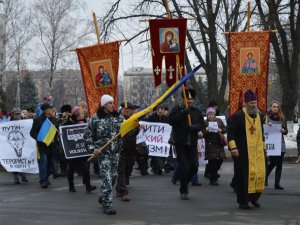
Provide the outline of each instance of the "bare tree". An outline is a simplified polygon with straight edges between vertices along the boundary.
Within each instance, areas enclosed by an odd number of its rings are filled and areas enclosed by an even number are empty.
[[[48,94],[52,96],[53,90],[53,80],[54,72],[59,66],[63,68],[65,60],[70,53],[68,51],[70,47],[76,47],[78,44],[83,42],[88,33],[89,26],[84,24],[84,20],[80,19],[80,14],[83,8],[83,3],[79,0],[63,0],[65,1],[57,0],[36,0],[34,4],[35,13],[34,16],[34,23],[33,30],[40,43],[39,47],[35,50],[38,50],[38,63],[45,69],[49,70],[48,84],[49,86]]]
[[[184,1],[180,0],[171,0],[169,6],[173,18],[193,18],[194,20],[189,22],[187,34],[188,46],[191,51],[187,52],[186,57],[186,69],[190,71],[194,61],[205,61],[204,70],[206,71],[208,84],[208,100],[194,78],[190,79],[192,86],[196,89],[197,95],[205,105],[209,99],[215,99],[222,105],[224,102],[224,97],[228,79],[226,43],[225,39],[221,32],[228,31],[237,31],[240,27],[246,15],[246,10],[241,12],[241,8],[247,6],[240,0],[221,0],[213,1],[191,0]],[[125,12],[121,10],[122,8],[122,0],[116,0],[111,6],[103,18],[101,18],[104,29],[102,33],[104,39],[116,35],[115,31],[120,32],[121,24],[128,20],[130,29],[126,30],[127,34],[121,33],[130,43],[134,40],[139,40],[139,43],[144,45],[140,47],[140,51],[148,51],[145,49],[150,49],[149,36],[147,27],[137,23],[137,19],[152,18],[166,18],[167,14],[165,6],[165,0],[140,0],[129,10]],[[221,78],[218,77],[221,71]]]
[[[278,70],[283,94],[282,97],[282,107],[288,120],[292,120],[295,106],[297,102],[299,85],[300,47],[300,4],[298,0],[282,1],[278,0],[262,1],[256,0],[258,10],[261,23],[259,24],[265,29],[277,29],[279,34],[273,34],[271,40],[275,56],[275,60]]]

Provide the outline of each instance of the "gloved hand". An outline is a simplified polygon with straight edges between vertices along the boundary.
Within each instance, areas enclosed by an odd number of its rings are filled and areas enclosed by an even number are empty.
[[[181,111],[186,114],[190,114],[191,113],[190,108],[186,108]]]
[[[198,132],[198,127],[195,125],[191,125],[190,127],[189,125],[189,130],[193,132]]]

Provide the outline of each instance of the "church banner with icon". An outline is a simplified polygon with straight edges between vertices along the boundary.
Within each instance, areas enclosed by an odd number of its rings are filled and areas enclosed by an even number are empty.
[[[155,87],[159,86],[162,81],[162,62],[163,58],[165,59],[166,77],[166,81],[168,86],[170,87],[176,82],[177,72],[178,74],[176,56],[177,55],[179,56],[180,66],[183,75],[184,74],[185,44],[186,39],[187,19],[182,18],[180,19],[153,19],[149,20],[150,29],[152,58]]]
[[[111,42],[108,43],[91,46],[80,48],[77,49],[77,53],[79,62],[81,68],[82,78],[85,90],[86,97],[89,110],[89,114],[92,115],[96,112],[100,101],[100,97],[104,94],[108,94],[114,97],[115,103],[117,105],[118,91],[118,79],[119,57],[119,42]]]
[[[245,92],[250,89],[254,91],[257,95],[258,107],[261,112],[265,113],[267,110],[267,99],[268,77],[269,66],[270,44],[271,31],[260,31],[258,32],[233,32],[229,33],[229,53],[230,75],[230,90],[229,94],[230,110],[230,115],[232,115],[242,107]]]

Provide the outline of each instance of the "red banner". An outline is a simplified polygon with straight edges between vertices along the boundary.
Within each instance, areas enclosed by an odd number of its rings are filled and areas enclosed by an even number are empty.
[[[258,107],[261,112],[265,113],[267,110],[267,99],[268,77],[269,66],[270,44],[270,39],[271,31],[261,31],[259,32],[233,32],[229,34],[229,52],[230,74],[230,91],[229,95],[230,109],[230,115],[232,115],[241,108],[244,100],[244,93],[251,88],[257,95]]]
[[[118,79],[119,57],[119,44],[117,41],[108,43],[81,48],[77,49],[77,53],[79,62],[81,68],[82,78],[85,90],[86,98],[89,110],[90,116],[96,113],[100,101],[100,97],[104,94],[108,94],[113,96],[116,107],[118,103]]]
[[[180,66],[183,75],[184,73],[185,46],[187,23],[187,19],[153,19],[149,20],[151,41],[152,54],[153,72],[155,87],[160,86],[162,79],[162,59],[165,58],[166,78],[167,84],[170,88],[177,80],[178,72],[176,60],[176,55],[179,55]]]

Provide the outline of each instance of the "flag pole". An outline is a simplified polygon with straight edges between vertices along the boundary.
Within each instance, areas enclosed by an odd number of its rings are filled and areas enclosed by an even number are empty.
[[[182,68],[181,68],[179,55],[176,55],[177,66],[178,70],[179,79],[183,78],[182,77]],[[182,90],[184,101],[185,108],[187,109],[188,107],[187,99],[185,90],[185,86],[183,84],[182,86]],[[188,115],[188,125],[191,126],[192,124],[191,120],[191,116],[189,112]]]
[[[98,154],[101,154],[104,149],[116,139],[121,135],[121,132],[120,132],[117,134],[111,139],[103,146],[99,149],[97,149],[101,152]],[[93,154],[90,158],[87,159],[88,163],[89,162],[97,156]]]
[[[182,77],[182,70],[181,70],[179,55],[176,55],[177,66],[179,74],[179,79],[183,78]],[[182,91],[184,100],[184,104],[186,109],[188,108],[187,97],[186,98],[185,88],[183,84],[182,86]],[[168,15],[168,18],[171,19],[172,17],[171,18],[171,13],[169,7],[168,0],[165,0],[165,7],[167,11]],[[192,125],[191,120],[191,116],[192,115],[188,114],[188,125],[190,126]]]
[[[96,16],[96,15],[93,11],[93,19],[96,33],[98,42],[99,45],[101,43],[99,30],[97,21]]]
[[[250,0],[248,0],[248,11],[247,9],[248,13],[247,26],[247,31],[250,32]]]

